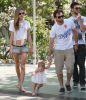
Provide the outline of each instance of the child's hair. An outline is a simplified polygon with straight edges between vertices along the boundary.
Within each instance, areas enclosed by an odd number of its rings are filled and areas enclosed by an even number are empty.
[[[40,66],[44,68],[45,68],[45,63],[43,62],[39,62],[38,65],[39,68]]]

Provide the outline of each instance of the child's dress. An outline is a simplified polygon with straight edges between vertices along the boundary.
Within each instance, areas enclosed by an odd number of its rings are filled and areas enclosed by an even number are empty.
[[[43,83],[47,82],[46,75],[45,76],[45,71],[41,72],[39,72],[32,76],[31,81],[38,84],[43,84]]]

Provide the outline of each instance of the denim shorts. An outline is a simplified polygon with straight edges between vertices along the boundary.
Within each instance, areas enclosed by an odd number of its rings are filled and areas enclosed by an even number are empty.
[[[28,52],[28,48],[27,44],[25,44],[20,46],[14,45],[13,44],[11,48],[12,52],[13,53],[17,53],[21,54],[23,52]]]

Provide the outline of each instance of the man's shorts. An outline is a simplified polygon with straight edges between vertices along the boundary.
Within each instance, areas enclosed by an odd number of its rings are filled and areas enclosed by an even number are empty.
[[[25,44],[20,46],[14,45],[12,45],[11,50],[12,48],[12,53],[17,53],[21,54],[23,52],[28,52],[28,48],[27,44]]]
[[[55,63],[55,67],[57,76],[58,74],[62,74],[63,72],[64,62],[68,73],[73,73],[74,63],[75,59],[74,58],[74,52],[73,48],[69,48],[71,49],[61,50],[54,50],[55,61],[54,59]]]

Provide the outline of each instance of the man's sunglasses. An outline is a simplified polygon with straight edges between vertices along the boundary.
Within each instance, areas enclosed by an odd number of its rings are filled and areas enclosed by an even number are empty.
[[[62,17],[63,19],[64,15],[63,15],[61,16],[55,17],[59,19]]]
[[[82,9],[79,7],[74,8],[77,10],[80,9],[78,10]]]
[[[20,13],[19,14],[19,15],[24,14],[24,12]]]

